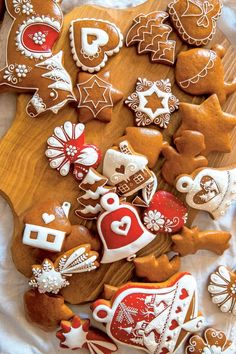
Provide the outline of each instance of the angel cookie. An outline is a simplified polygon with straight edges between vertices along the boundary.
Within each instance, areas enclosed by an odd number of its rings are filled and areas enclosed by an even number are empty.
[[[166,12],[162,11],[155,11],[145,15],[141,14],[135,17],[133,24],[129,30],[126,37],[126,44],[128,47],[138,43],[138,54],[149,53],[151,56],[151,61],[153,62],[167,64],[173,64],[175,59],[175,51],[176,41],[168,39],[173,29],[168,25],[163,23],[169,16]]]
[[[64,123],[64,126],[54,128],[54,134],[47,140],[48,146],[45,154],[48,158],[52,169],[56,169],[60,172],[61,176],[65,176],[69,173],[72,166],[73,166],[73,173],[76,179],[81,180],[87,173],[90,167],[96,168],[98,166],[101,159],[101,153],[97,146],[90,144],[85,144],[85,127],[83,123],[75,124],[68,121]]]
[[[118,53],[123,44],[123,36],[119,28],[115,24],[105,20],[97,19],[82,18],[71,21],[70,31],[71,51],[72,49],[73,58],[77,66],[83,70],[92,73],[99,70],[104,67],[108,59],[108,57]]]
[[[117,103],[123,98],[123,94],[112,86],[110,82],[110,72],[105,72],[105,73],[98,75],[93,75],[88,73],[80,72],[78,76],[77,92],[77,96],[78,103],[77,107],[78,111],[79,121],[84,123],[89,121],[95,119],[105,122],[109,122],[111,120],[112,110],[116,103]]]
[[[204,168],[195,170],[191,175],[182,175],[177,180],[176,187],[179,192],[186,194],[186,201],[189,206],[196,209],[206,211],[215,219],[225,215],[227,210],[231,205],[234,200],[236,200],[236,167],[214,168]]]
[[[222,59],[225,54],[225,50],[221,45],[216,45],[211,49],[201,48],[197,48],[186,51],[183,51],[178,55],[176,64],[175,73],[176,80],[181,89],[187,93],[194,95],[206,95],[217,94],[219,100],[221,104],[225,103],[227,96],[236,91],[236,78],[231,82],[224,82],[224,68],[222,63]]]
[[[173,94],[171,91],[171,84],[169,79],[152,82],[144,78],[138,78],[136,85],[136,91],[133,93],[126,99],[125,104],[134,112],[135,116],[135,121],[137,126],[147,126],[153,124],[160,126],[162,128],[167,128],[170,121],[170,117],[173,112],[178,109],[179,101]]]
[[[167,281],[163,283],[128,283],[118,288],[112,288],[112,294],[108,295],[105,287],[106,300],[100,299],[94,302],[92,306],[93,314],[94,319],[99,322],[106,323],[106,330],[108,335],[119,343],[153,354],[175,354],[190,332],[193,333],[201,330],[204,325],[204,318],[198,312],[197,285],[193,276],[187,273],[178,273]]]
[[[216,23],[221,13],[223,6],[221,0],[172,0],[168,6],[168,8],[171,20],[181,39],[191,45],[199,46],[206,45],[212,38],[216,31]]]
[[[25,92],[32,92],[33,96],[27,105],[26,111],[29,116],[34,117],[47,111],[56,113],[66,104],[70,101],[75,101],[71,79],[63,64],[63,52],[53,53],[53,48],[60,34],[62,26],[63,16],[60,6],[60,1],[56,1],[50,0],[46,2],[42,2],[38,0],[30,0],[18,1],[6,0],[7,11],[13,19],[13,21],[8,38],[6,65],[0,72],[0,92],[10,91]]]

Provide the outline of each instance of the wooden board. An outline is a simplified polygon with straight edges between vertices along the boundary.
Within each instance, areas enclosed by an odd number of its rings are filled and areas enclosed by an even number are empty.
[[[78,205],[76,199],[78,195],[78,185],[72,176],[62,177],[55,171],[51,169],[45,156],[46,140],[52,133],[54,128],[68,120],[78,122],[78,117],[74,108],[68,106],[55,115],[50,113],[36,119],[29,118],[25,112],[26,103],[30,99],[30,95],[20,95],[17,102],[17,113],[11,128],[1,141],[0,146],[0,191],[9,203],[14,214],[15,228],[12,249],[13,260],[18,270],[28,277],[31,275],[31,266],[36,260],[32,248],[23,245],[21,241],[23,227],[22,216],[27,209],[45,197],[54,197],[62,201],[66,200],[71,202],[74,210]],[[138,56],[135,47],[129,48],[124,47],[119,54],[110,59],[104,70],[110,70],[112,77],[112,83],[123,92],[125,98],[133,91],[138,76],[154,81],[160,79],[169,78],[174,86],[173,91],[180,101],[200,103],[203,98],[189,96],[181,91],[174,83],[174,71],[172,67],[159,64],[151,64],[148,55]],[[166,10],[168,0],[150,1],[136,8],[121,10],[111,10],[88,6],[78,7],[65,17],[64,31],[55,49],[55,53],[62,49],[65,53],[65,66],[70,73],[75,84],[78,70],[73,61],[70,50],[68,31],[70,21],[77,18],[88,17],[105,19],[117,24],[125,35],[132,22],[132,19],[140,13],[147,13],[154,10]],[[70,279],[71,285],[61,291],[66,300],[71,303],[80,303],[94,300],[102,290],[104,283],[119,285],[131,279],[133,270],[133,264],[125,261],[120,261],[112,264],[102,265],[97,271],[80,275],[75,275]],[[86,124],[86,142],[99,145],[103,152],[112,145],[115,140],[123,134],[126,127],[133,125],[134,120],[133,115],[121,102],[114,108],[112,120],[108,125],[94,120]],[[213,42],[222,44],[227,50],[224,60],[226,71],[226,80],[236,76],[236,54],[229,42],[222,33],[218,31]],[[138,254],[144,255],[154,251],[157,256],[169,250],[170,244],[170,237],[161,235]],[[231,154],[212,154],[209,159],[211,166],[222,166],[235,162],[236,144]],[[174,113],[170,125],[163,133],[166,140],[170,141],[172,135],[179,125],[180,121],[179,114]],[[236,106],[235,97],[231,96],[223,108],[230,113],[236,113]],[[177,52],[188,49],[177,37],[174,33],[172,38],[177,39]],[[72,223],[79,223],[79,220],[72,211],[69,216]],[[159,177],[159,188],[171,190]],[[236,142],[236,130],[231,138]],[[190,216],[190,221],[194,215],[191,211]],[[161,164],[161,159],[157,169],[158,171]]]

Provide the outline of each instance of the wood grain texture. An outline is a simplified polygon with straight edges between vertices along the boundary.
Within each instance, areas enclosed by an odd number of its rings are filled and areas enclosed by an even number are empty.
[[[31,264],[35,263],[36,259],[32,248],[23,245],[21,241],[23,227],[22,218],[25,211],[38,201],[50,197],[54,197],[62,201],[66,200],[72,203],[73,210],[70,214],[70,221],[75,224],[80,222],[73,212],[78,206],[76,199],[79,193],[78,183],[71,176],[63,177],[49,167],[48,161],[44,154],[46,146],[46,140],[52,133],[55,127],[61,125],[68,120],[75,122],[79,121],[76,111],[72,106],[67,106],[56,115],[50,113],[35,119],[29,118],[24,111],[29,98],[26,94],[21,94],[17,102],[17,113],[11,128],[0,142],[0,191],[9,203],[15,217],[15,228],[12,246],[12,257],[17,269],[27,277],[31,276]],[[128,48],[123,47],[120,53],[109,60],[104,70],[110,70],[112,83],[123,92],[125,99],[133,91],[136,81],[139,76],[153,81],[169,77],[173,85],[173,92],[181,101],[199,103],[204,99],[190,96],[180,90],[174,83],[174,71],[172,67],[159,64],[151,64],[148,55],[137,56],[135,47]],[[154,10],[166,10],[168,0],[150,1],[136,8],[124,10],[111,10],[88,6],[78,7],[65,17],[63,33],[53,52],[63,49],[65,56],[65,66],[71,75],[75,84],[78,71],[71,56],[68,33],[70,21],[79,18],[88,17],[105,19],[117,24],[125,35],[132,22],[132,19],[140,13],[147,13]],[[118,286],[130,279],[133,273],[133,264],[125,261],[121,261],[111,264],[103,265],[97,270],[88,274],[73,275],[70,280],[71,284],[61,292],[66,301],[75,304],[91,301],[97,298],[105,283]],[[123,134],[126,127],[134,124],[133,114],[121,102],[114,107],[112,121],[107,124],[96,121],[92,121],[86,124],[86,142],[96,144],[104,151],[108,148]],[[213,42],[222,44],[227,50],[224,60],[226,71],[226,79],[232,79],[236,74],[236,54],[228,40],[218,31]],[[138,254],[145,255],[153,252],[158,256],[169,250],[171,241],[169,236],[161,235]],[[225,166],[235,162],[236,143],[231,154],[212,154],[209,158],[209,166]],[[170,126],[163,133],[165,140],[170,141],[173,134],[180,124],[180,118],[177,112],[172,115]],[[223,108],[230,113],[236,113],[236,106],[235,97],[231,96]],[[173,33],[172,38],[177,40],[177,52],[188,49]],[[159,178],[159,189],[165,189],[178,194]],[[162,162],[161,158],[156,169],[158,174]],[[195,214],[190,211],[189,225]],[[234,142],[236,139],[236,129],[232,136]],[[88,226],[95,229],[95,225],[90,222]]]

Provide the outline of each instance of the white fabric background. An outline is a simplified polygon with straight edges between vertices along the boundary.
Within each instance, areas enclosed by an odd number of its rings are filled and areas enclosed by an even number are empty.
[[[53,333],[45,333],[25,320],[23,307],[22,296],[25,290],[28,288],[26,279],[19,273],[16,270],[11,259],[10,251],[10,247],[13,230],[13,220],[10,209],[4,200],[0,197],[0,281],[1,285],[0,302],[0,354],[39,354],[70,353],[70,350],[59,349],[58,341]],[[182,263],[182,270],[190,271],[196,278],[199,286],[199,294],[200,308],[206,317],[208,324],[225,331],[229,337],[233,340],[236,346],[236,316],[229,315],[221,313],[216,306],[212,304],[208,293],[206,287],[208,276],[218,265],[224,264],[230,267],[235,267],[236,251],[236,204],[230,210],[227,216],[216,223],[211,220],[205,213],[199,214],[194,223],[202,229],[208,229],[212,228],[225,230],[229,230],[233,235],[230,249],[225,252],[223,256],[219,257],[205,251],[198,252],[196,255],[184,257]],[[0,137],[10,127],[15,111],[15,104],[16,96],[12,94],[2,94],[0,97]],[[223,15],[220,21],[220,26],[236,46],[236,0],[225,0],[225,5]],[[90,1],[84,0],[64,0],[62,9],[66,12],[75,6],[89,2],[109,7],[123,7],[144,2],[144,0],[94,0]],[[85,316],[90,314],[87,306],[75,306],[73,310]],[[129,354],[139,353],[141,351],[128,349],[120,345],[118,353],[125,354],[129,350]],[[0,31],[0,43],[2,44],[6,36],[5,25]],[[1,58],[1,66],[4,66],[4,58]],[[181,348],[178,354],[184,354],[183,348]],[[84,350],[80,350],[82,354],[89,351]]]

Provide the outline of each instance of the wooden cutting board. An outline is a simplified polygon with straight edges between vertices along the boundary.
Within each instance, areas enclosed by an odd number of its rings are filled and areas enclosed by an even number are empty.
[[[0,192],[9,203],[14,214],[15,227],[12,248],[12,256],[17,269],[27,277],[31,277],[31,264],[36,262],[32,248],[23,245],[21,241],[23,227],[22,216],[27,209],[45,197],[54,197],[62,201],[68,201],[72,203],[73,210],[70,214],[71,223],[79,223],[80,221],[73,212],[78,206],[76,199],[79,193],[78,184],[71,175],[66,177],[61,177],[58,172],[51,169],[44,154],[47,139],[52,133],[55,127],[61,125],[68,120],[75,122],[79,121],[74,107],[67,106],[56,115],[49,113],[39,118],[33,119],[28,117],[25,112],[26,103],[30,99],[29,95],[23,94],[18,97],[16,117],[11,127],[0,143]],[[169,78],[173,85],[173,92],[181,101],[188,102],[200,103],[203,98],[189,96],[180,90],[174,83],[174,71],[172,67],[159,64],[151,64],[148,55],[137,56],[135,47],[128,48],[123,47],[119,54],[109,59],[105,69],[111,71],[113,85],[124,92],[124,99],[132,92],[138,77],[145,77],[152,81]],[[165,10],[169,1],[165,0],[150,1],[136,8],[122,10],[101,8],[89,6],[83,6],[75,9],[65,17],[63,33],[55,48],[55,53],[62,49],[65,55],[65,65],[75,84],[78,70],[73,61],[70,49],[68,30],[71,20],[78,18],[88,17],[108,20],[117,24],[125,35],[134,17],[141,13],[146,13],[156,10]],[[89,273],[75,275],[70,279],[71,285],[61,291],[66,301],[76,304],[95,300],[103,288],[103,284],[107,283],[118,286],[131,278],[133,271],[133,264],[125,261],[120,261],[112,264],[103,265],[96,271]],[[134,124],[133,114],[120,102],[113,111],[112,121],[107,124],[96,121],[92,121],[86,124],[86,142],[97,144],[103,151],[112,146],[113,142],[124,133],[125,128]],[[227,50],[224,60],[226,79],[232,79],[236,74],[236,53],[232,46],[224,35],[219,30],[214,39],[214,43],[222,44]],[[171,238],[165,235],[161,235],[138,254],[145,255],[154,252],[159,255],[169,250]],[[236,143],[231,154],[212,154],[209,158],[209,166],[224,166],[235,162]],[[164,138],[169,141],[180,123],[180,115],[174,113],[169,128],[163,131]],[[236,114],[236,104],[235,97],[231,96],[223,108],[227,112]],[[177,40],[177,53],[188,48],[173,33],[172,38]],[[159,189],[173,190],[159,178]],[[158,172],[162,163],[161,158],[156,170]],[[231,137],[236,142],[236,130]],[[189,225],[194,214],[190,211]],[[92,227],[91,222],[87,226]]]

